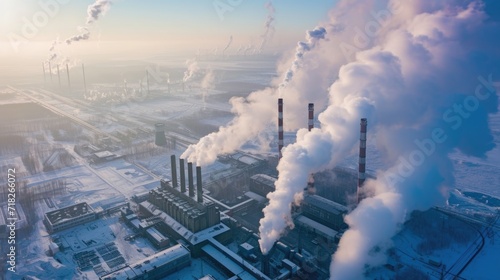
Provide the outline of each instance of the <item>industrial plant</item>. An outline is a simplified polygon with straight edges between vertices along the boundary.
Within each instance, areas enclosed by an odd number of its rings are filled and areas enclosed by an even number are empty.
[[[52,1],[0,3],[3,32],[8,40],[0,44],[0,171],[0,268],[0,279],[27,280],[55,279],[98,280],[141,279],[257,280],[446,279],[497,279],[500,247],[500,160],[499,43],[491,36],[500,30],[500,7],[492,0],[409,1],[403,5],[395,0],[354,1],[342,0],[326,3],[275,1],[210,1],[193,6],[186,2],[93,0],[84,10],[81,4]]]

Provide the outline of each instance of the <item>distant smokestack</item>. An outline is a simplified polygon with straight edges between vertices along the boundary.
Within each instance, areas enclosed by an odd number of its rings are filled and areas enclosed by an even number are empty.
[[[283,158],[282,157],[282,150],[284,141],[283,140],[283,100],[284,99],[280,98],[278,100],[278,145],[279,159]]]
[[[50,61],[48,62],[49,64],[49,71],[51,82],[52,85],[53,83],[52,70]]]
[[[162,123],[156,123],[155,126],[155,144],[158,146],[165,146],[167,141],[166,139],[165,132],[165,125]]]
[[[180,178],[181,192],[184,193],[186,192],[185,172],[184,159],[180,158],[182,159],[179,159],[179,163],[180,167],[179,166],[180,172]]]
[[[57,72],[58,78],[59,88],[61,88],[61,82],[60,73],[59,64],[57,64]]]
[[[147,91],[148,95],[150,94],[149,79],[149,73],[147,69],[146,72],[146,77],[147,87]]]
[[[189,191],[189,195],[190,197],[194,197],[194,191],[193,174],[193,167],[192,162],[188,162],[188,177]]]
[[[269,263],[270,255],[268,254],[262,256],[262,265],[261,263],[262,268],[262,272],[267,276],[271,275],[270,274],[270,267]]]
[[[46,77],[45,64],[43,61],[42,64],[43,71],[44,81],[45,85],[47,81],[46,82]]]
[[[171,155],[171,166],[172,184],[173,188],[177,188],[177,174],[176,163],[176,159],[175,155]]]
[[[357,197],[358,203],[363,199],[361,191],[362,188],[366,178],[366,140],[367,124],[367,120],[366,118],[362,118],[360,122],[360,138],[359,155],[358,180],[357,193]]]
[[[88,93],[87,92],[87,87],[86,82],[85,71],[84,64],[82,64],[83,79],[84,85],[84,94]]]
[[[70,90],[71,88],[70,77],[68,64],[66,64],[67,75],[68,87]]]
[[[308,106],[308,130],[311,131],[314,127],[314,103],[309,103]]]
[[[196,167],[197,185],[197,199],[198,203],[202,203],[203,201],[203,195],[202,182],[201,167],[199,166]]]

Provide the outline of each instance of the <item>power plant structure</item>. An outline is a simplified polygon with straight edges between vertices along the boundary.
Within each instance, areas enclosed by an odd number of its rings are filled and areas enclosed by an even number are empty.
[[[67,79],[68,85],[68,89],[72,90],[71,89],[71,85],[70,78],[69,67],[67,63],[66,65]]]
[[[363,196],[362,188],[366,179],[366,143],[367,137],[366,139],[367,125],[367,119],[363,117],[360,121],[360,135],[359,154],[358,177],[357,196],[357,200],[358,204],[364,197]]]
[[[156,123],[155,126],[155,144],[158,146],[162,146],[166,145],[167,141],[165,134],[165,124],[161,123]]]
[[[59,88],[61,88],[61,82],[60,73],[59,64],[57,64],[57,70],[58,80]]]
[[[86,80],[85,71],[84,64],[82,64],[82,72],[83,76],[84,88],[84,94],[87,94],[87,89]]]
[[[284,145],[284,139],[283,120],[283,100],[284,99],[280,98],[278,100],[278,154],[279,154],[278,158],[281,159],[282,157],[282,149]]]
[[[47,81],[46,82],[46,77],[45,64],[46,63],[42,62],[42,67],[44,80],[45,85]]]

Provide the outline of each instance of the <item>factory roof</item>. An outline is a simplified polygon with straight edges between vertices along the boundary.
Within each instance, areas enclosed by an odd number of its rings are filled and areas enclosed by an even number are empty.
[[[227,226],[221,223],[215,225],[198,232],[194,233],[189,230],[181,224],[164,212],[160,210],[155,206],[148,201],[140,202],[140,206],[141,205],[154,215],[160,217],[168,226],[174,230],[179,234],[192,245],[195,245],[205,241],[210,238],[217,236],[229,230]]]
[[[251,179],[260,183],[270,186],[274,188],[275,185],[274,184],[277,180],[277,179],[268,175],[264,174],[256,174],[251,177]]]
[[[168,240],[168,238],[166,237],[160,232],[156,229],[152,227],[146,230],[146,231],[156,242],[160,243],[166,240]]]
[[[85,202],[80,203],[56,210],[48,212],[45,215],[50,223],[53,224],[61,223],[68,220],[81,216],[94,213],[93,209]]]
[[[347,207],[317,195],[308,195],[304,197],[304,203],[307,204],[313,205],[320,208],[332,213],[339,215],[345,213],[349,212],[348,211]]]
[[[101,279],[111,279],[115,280],[128,279],[135,279],[134,277],[140,276],[146,271],[151,271],[163,265],[171,262],[190,254],[190,251],[183,246],[178,244],[146,258],[140,261],[125,268],[110,274],[109,274]]]
[[[332,238],[336,236],[338,232],[322,224],[315,221],[304,216],[301,215],[296,218],[297,223],[300,225],[308,227],[314,229],[319,232],[323,234],[322,235],[327,237]]]
[[[98,158],[103,159],[109,157],[115,156],[116,155],[109,151],[103,151],[101,152],[96,152],[94,155]]]

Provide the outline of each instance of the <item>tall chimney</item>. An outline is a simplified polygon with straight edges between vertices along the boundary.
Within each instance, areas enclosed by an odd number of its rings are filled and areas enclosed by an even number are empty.
[[[188,177],[189,191],[189,195],[190,197],[194,197],[194,191],[193,174],[193,167],[192,162],[188,162]]]
[[[184,193],[186,192],[185,172],[184,159],[180,158],[182,159],[179,159],[179,163],[180,167],[179,166],[180,172],[180,178],[181,192]]]
[[[283,158],[282,157],[282,153],[283,143],[283,100],[284,99],[280,98],[278,100],[278,145],[279,159]]]
[[[86,82],[85,71],[84,64],[82,64],[83,79],[84,85],[84,94],[88,93],[87,92],[87,87]]]
[[[197,199],[198,203],[203,203],[203,196],[202,181],[201,168],[200,166],[196,166],[197,185]]]
[[[314,103],[309,103],[308,106],[308,130],[311,131],[314,127]]]
[[[43,61],[42,64],[43,71],[44,81],[45,85],[47,81],[46,82],[46,77],[45,64]]]
[[[51,85],[53,83],[52,70],[50,61],[48,62],[49,64],[49,72],[51,81]]]
[[[367,124],[367,120],[366,118],[362,118],[360,122],[360,137],[359,156],[358,179],[357,193],[357,197],[358,203],[363,199],[361,191],[366,178],[366,140]]]
[[[171,168],[172,182],[172,186],[173,188],[177,188],[177,174],[176,163],[176,159],[175,155],[171,155]]]
[[[71,89],[70,76],[69,71],[69,67],[67,63],[66,66],[67,76],[68,88]]]
[[[61,88],[61,82],[60,73],[59,64],[57,64],[57,70],[58,78],[59,88]]]

